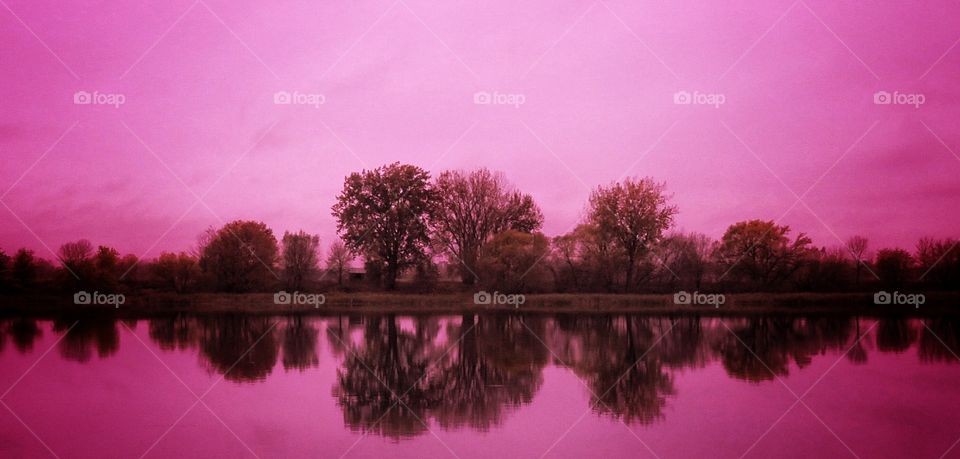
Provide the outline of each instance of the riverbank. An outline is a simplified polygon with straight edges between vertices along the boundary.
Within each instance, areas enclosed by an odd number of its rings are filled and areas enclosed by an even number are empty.
[[[124,316],[140,316],[173,313],[218,314],[226,313],[275,314],[403,313],[407,314],[440,313],[458,314],[474,312],[503,311],[533,313],[579,313],[584,314],[607,313],[732,315],[765,314],[849,314],[872,315],[960,315],[960,292],[933,292],[926,294],[923,305],[875,305],[872,293],[756,293],[726,294],[721,305],[675,304],[673,294],[525,294],[522,304],[476,304],[473,295],[462,293],[435,294],[391,293],[331,293],[324,295],[323,304],[275,304],[274,295],[265,293],[237,294],[216,294],[208,293],[186,294],[158,293],[125,295],[122,305],[77,305],[69,295],[0,295],[0,314],[8,316],[26,315],[41,316],[69,313],[109,313]]]

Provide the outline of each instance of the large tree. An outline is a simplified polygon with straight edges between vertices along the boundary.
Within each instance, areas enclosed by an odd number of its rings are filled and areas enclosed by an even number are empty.
[[[443,199],[431,223],[439,240],[456,258],[460,266],[461,280],[466,284],[473,284],[477,279],[477,262],[484,244],[496,234],[509,230],[531,233],[539,229],[543,222],[543,215],[531,196],[515,190],[506,181],[502,174],[484,168],[469,172],[461,171],[446,171],[440,174],[435,183],[436,190]]]
[[[429,242],[427,221],[437,205],[438,196],[429,183],[429,173],[416,166],[394,163],[371,170],[353,173],[345,179],[344,186],[331,211],[338,221],[338,233],[352,253],[368,255],[368,261],[373,260],[382,265],[385,284],[388,289],[396,288],[396,279],[403,269],[413,266],[425,256],[425,248]]]
[[[212,275],[218,289],[230,292],[241,292],[266,288],[277,276],[271,268],[277,257],[277,242],[271,229],[261,222],[237,220],[210,234],[200,249],[201,254],[199,262],[201,269],[206,273]]]
[[[752,220],[739,222],[730,226],[721,239],[717,254],[720,264],[725,267],[725,273],[734,273],[740,275],[745,280],[755,282],[758,287],[765,289],[774,287],[789,277],[799,268],[812,241],[802,232],[792,242],[787,235],[790,230],[789,226],[779,225],[772,221]]]
[[[601,238],[613,242],[622,253],[626,262],[625,289],[632,289],[638,261],[648,254],[653,246],[659,242],[664,232],[672,225],[673,217],[677,211],[676,207],[668,204],[664,184],[656,182],[650,178],[624,180],[606,187],[600,186],[595,189],[589,199],[587,220],[595,225]]]

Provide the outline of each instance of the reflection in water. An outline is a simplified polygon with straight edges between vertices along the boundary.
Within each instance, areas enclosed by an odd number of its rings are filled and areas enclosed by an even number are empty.
[[[677,395],[673,375],[678,369],[720,364],[732,378],[759,384],[808,366],[819,355],[844,356],[851,364],[866,364],[872,351],[903,353],[916,346],[920,362],[954,364],[960,361],[960,319],[952,317],[926,319],[768,316],[720,318],[646,316],[465,314],[460,316],[353,315],[321,318],[306,316],[271,317],[239,315],[191,316],[183,314],[149,319],[147,326],[150,339],[162,351],[194,351],[206,369],[236,383],[264,380],[282,363],[283,371],[303,372],[316,367],[327,354],[334,357],[338,372],[332,392],[347,428],[398,439],[425,433],[432,422],[445,429],[469,428],[484,431],[502,425],[511,412],[531,402],[542,386],[545,366],[566,366],[589,388],[591,407],[595,412],[631,423],[649,424],[663,418],[671,397]],[[80,362],[113,356],[120,348],[121,325],[110,316],[55,319],[49,327],[60,339],[56,347],[65,360]],[[47,328],[32,318],[0,319],[0,352],[41,352],[34,345]],[[319,353],[319,332],[323,331],[329,353]]]

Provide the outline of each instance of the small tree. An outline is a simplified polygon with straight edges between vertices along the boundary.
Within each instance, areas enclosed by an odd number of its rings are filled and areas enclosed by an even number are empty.
[[[769,289],[775,287],[788,278],[800,267],[811,240],[802,232],[791,242],[787,235],[790,230],[789,226],[779,225],[772,221],[752,220],[737,223],[729,227],[723,236],[717,250],[717,258],[727,272],[737,274],[742,278],[755,284],[762,289]]]
[[[437,177],[434,187],[442,199],[431,223],[436,235],[446,250],[451,251],[460,266],[460,276],[464,284],[473,284],[477,275],[477,263],[482,247],[493,235],[509,229],[524,232],[534,232],[542,226],[543,216],[532,197],[515,190],[508,184],[501,173],[492,172],[484,168],[470,172],[456,171],[445,171]]]
[[[199,266],[196,258],[184,252],[177,254],[164,252],[158,258],[150,267],[153,274],[163,282],[166,287],[171,289],[178,293],[182,293],[191,288],[199,276]]]
[[[877,273],[882,283],[889,288],[897,288],[903,286],[908,279],[911,268],[913,264],[913,260],[910,254],[904,250],[899,249],[883,249],[878,251],[876,257],[876,263]]]
[[[866,254],[868,246],[868,239],[862,236],[852,236],[847,242],[847,246],[853,258],[855,265],[855,282],[858,287],[860,284],[861,271],[866,262]]]
[[[326,263],[326,269],[330,272],[336,273],[337,285],[342,287],[343,283],[344,275],[349,264],[353,257],[343,242],[338,240],[332,243],[329,248]]]
[[[655,182],[650,177],[640,179],[628,179],[620,183],[615,183],[607,187],[599,187],[590,195],[588,209],[588,222],[596,226],[600,238],[614,242],[626,261],[625,290],[634,288],[634,278],[637,268],[637,263],[647,255],[653,246],[659,242],[664,231],[672,225],[673,217],[677,211],[676,207],[668,204],[664,184]]]
[[[38,268],[33,251],[22,248],[15,253],[12,261],[11,274],[12,280],[18,290],[28,290],[35,285],[38,272]]]
[[[277,257],[277,243],[272,231],[264,224],[260,222],[238,220],[227,224],[213,234],[202,248],[199,263],[202,270],[212,276],[219,290],[230,292],[242,292],[266,288],[278,276],[270,269]]]
[[[293,290],[303,290],[306,282],[313,277],[317,270],[318,264],[319,236],[313,235],[300,231],[296,233],[285,232],[282,241],[282,259],[284,279],[287,287]]]
[[[545,270],[542,262],[549,250],[549,241],[542,233],[523,233],[518,231],[508,230],[495,236],[486,245],[481,256],[479,263],[481,279],[486,286],[496,289],[513,292],[522,292],[534,289],[542,289],[545,276]]]

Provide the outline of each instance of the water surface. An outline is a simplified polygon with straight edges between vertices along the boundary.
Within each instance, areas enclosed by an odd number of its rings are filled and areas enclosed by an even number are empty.
[[[64,317],[56,320],[0,319],[0,457],[544,457],[942,457],[960,457],[960,357],[960,320],[954,318],[758,317],[740,318],[473,314],[458,316],[175,316],[138,320]]]

